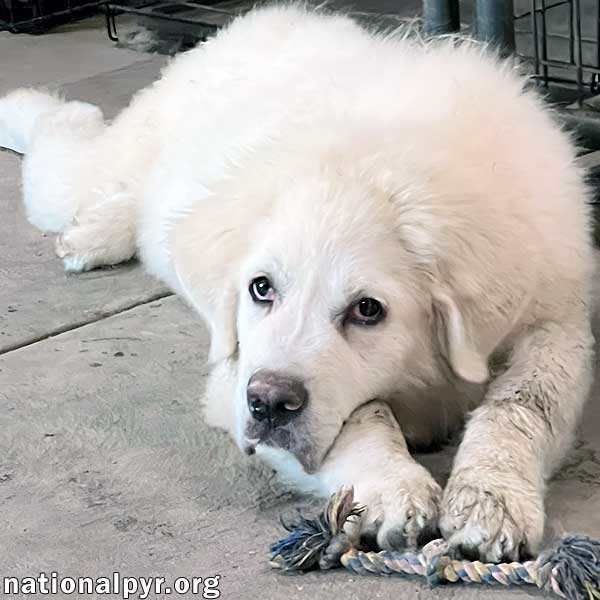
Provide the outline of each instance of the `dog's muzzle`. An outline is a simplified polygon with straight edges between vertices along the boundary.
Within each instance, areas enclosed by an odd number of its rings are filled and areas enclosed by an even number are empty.
[[[246,454],[254,454],[258,445],[286,451],[294,455],[309,474],[317,468],[315,449],[310,432],[310,423],[303,415],[309,401],[309,393],[304,383],[298,378],[285,373],[261,369],[254,374],[248,382],[246,392],[249,417],[245,429],[245,440],[243,448]]]
[[[267,370],[259,370],[250,378],[247,388],[247,404],[252,419],[261,423],[263,427],[267,426],[270,430],[287,424],[299,414],[305,406],[308,400],[308,392],[302,381],[289,375]]]

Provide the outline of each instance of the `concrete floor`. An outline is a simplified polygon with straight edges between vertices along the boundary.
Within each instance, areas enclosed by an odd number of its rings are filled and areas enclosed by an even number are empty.
[[[526,591],[449,587],[430,591],[418,581],[352,576],[343,572],[286,577],[271,571],[267,563],[267,546],[282,533],[276,517],[300,503],[279,486],[268,469],[241,455],[221,433],[209,430],[199,415],[198,404],[206,374],[207,331],[184,305],[134,264],[73,276],[65,275],[53,254],[52,241],[26,223],[20,201],[18,155],[0,151],[0,549],[0,575],[24,576],[57,570],[63,576],[106,576],[117,570],[125,575],[208,576],[220,573],[222,598],[424,598],[510,598],[529,595]],[[164,59],[113,48],[104,37],[100,22],[94,20],[40,37],[0,35],[0,94],[24,83],[60,86],[69,97],[96,101],[110,117],[126,104],[132,93],[157,77]],[[579,441],[566,466],[551,484],[548,502],[548,536],[574,531],[600,537],[600,407],[597,384],[582,425]],[[442,478],[448,468],[450,453],[422,457]]]

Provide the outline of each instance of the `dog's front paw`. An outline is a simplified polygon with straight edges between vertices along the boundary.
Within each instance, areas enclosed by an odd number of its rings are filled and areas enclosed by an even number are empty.
[[[541,541],[544,524],[543,498],[540,492],[527,482],[513,475],[484,472],[474,468],[453,474],[445,490],[442,502],[440,528],[445,537],[462,555],[490,562],[510,561],[528,557],[535,553]]]
[[[393,470],[385,477],[359,483],[355,487],[355,501],[366,507],[359,528],[351,523],[349,532],[352,536],[361,538],[364,543],[376,542],[380,548],[391,549],[414,548],[436,535],[441,495],[441,489],[426,469],[416,464]]]

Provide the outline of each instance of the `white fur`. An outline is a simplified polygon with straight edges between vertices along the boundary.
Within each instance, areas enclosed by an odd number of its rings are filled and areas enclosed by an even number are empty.
[[[292,432],[297,456],[259,444],[257,451],[280,467],[303,488],[325,494],[342,484],[355,484],[360,498],[369,503],[381,545],[415,544],[419,533],[437,519],[441,492],[429,474],[411,459],[405,441],[425,445],[458,429],[464,416],[475,407],[441,506],[441,529],[457,544],[477,546],[484,558],[514,557],[522,545],[534,550],[542,537],[544,482],[567,448],[588,389],[591,340],[587,307],[591,266],[585,189],[571,144],[533,93],[527,92],[516,69],[470,43],[412,41],[400,35],[371,35],[347,18],[286,6],[252,11],[205,44],[174,59],[154,86],[142,91],[111,125],[93,108],[21,90],[0,101],[0,142],[26,153],[23,190],[30,220],[41,228],[61,233],[56,247],[67,269],[83,270],[128,259],[137,251],[148,269],[189,300],[211,327],[214,370],[207,391],[207,412],[212,422],[231,431],[241,448],[247,446],[246,383],[259,368],[285,371],[305,380],[311,398]],[[373,328],[351,325],[338,318],[357,293],[378,298],[387,308],[387,319]],[[247,290],[252,277],[267,273],[277,288],[277,298],[270,311],[251,302]],[[391,406],[397,423],[375,402],[359,408],[375,397]]]

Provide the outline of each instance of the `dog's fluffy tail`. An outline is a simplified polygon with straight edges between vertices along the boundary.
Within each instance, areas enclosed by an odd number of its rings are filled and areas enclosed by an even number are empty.
[[[22,154],[26,153],[33,137],[39,117],[60,107],[64,102],[50,94],[31,89],[19,89],[0,99],[0,146]]]
[[[84,102],[64,100],[54,95],[33,89],[18,89],[0,99],[0,146],[29,156],[23,167],[23,198],[29,221],[43,231],[61,232],[71,223],[78,209],[80,199],[73,189],[73,184],[88,146],[88,142],[102,132],[105,127],[102,112],[98,107]]]
[[[7,148],[22,154],[28,153],[35,137],[43,137],[46,142],[70,142],[92,137],[100,131],[104,124],[102,112],[97,106],[85,102],[64,100],[55,95],[34,89],[21,88],[14,91],[0,99],[0,147]]]

